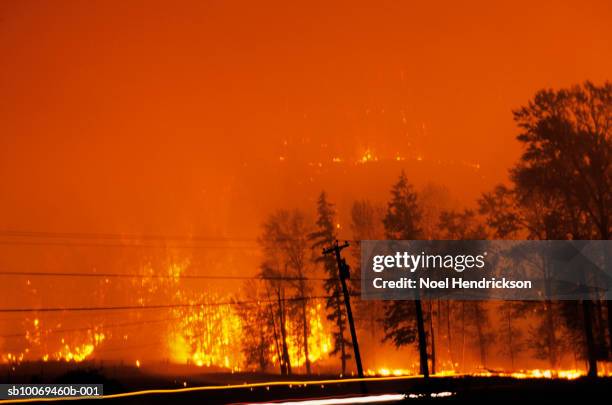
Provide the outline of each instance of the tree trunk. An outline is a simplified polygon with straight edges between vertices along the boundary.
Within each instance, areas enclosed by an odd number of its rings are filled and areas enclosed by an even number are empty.
[[[473,302],[475,314],[475,319],[476,325],[479,344],[480,357],[481,365],[485,368],[487,367],[486,350],[486,344],[483,330],[482,325],[482,316],[480,307],[479,302]]]
[[[607,307],[607,317],[608,329],[609,345],[610,354],[612,354],[612,303],[611,299],[606,301]],[[604,248],[604,274],[608,274],[608,273],[612,268],[612,258],[609,253],[608,249]],[[602,235],[607,235],[607,231],[606,233]]]
[[[451,309],[450,300],[446,300],[446,305],[447,319],[446,317],[447,323],[446,321],[447,332],[448,354],[454,371],[455,367],[455,364],[453,355],[452,344],[452,340],[451,317]]]
[[[544,303],[546,314],[546,320],[547,342],[549,358],[550,367],[554,374],[556,371],[558,363],[557,350],[557,345],[555,333],[555,327],[554,316],[552,307],[552,303],[550,300],[546,300]]]
[[[282,347],[282,355],[283,361],[285,365],[286,374],[291,375],[292,373],[289,354],[288,351],[287,339],[286,326],[286,319],[284,306],[280,291],[279,290],[278,298],[279,302],[280,314],[280,327]]]
[[[281,375],[286,375],[286,370],[284,362],[282,353],[280,347],[279,338],[276,325],[276,320],[272,309],[272,305],[270,305],[269,308],[272,324],[273,330],[273,334],[275,346],[280,366],[280,371]],[[270,294],[268,290],[267,295],[270,302]],[[279,312],[280,314],[280,307]]]
[[[511,308],[506,311],[507,322],[508,344],[509,353],[511,361],[511,370],[514,371],[514,366],[515,361],[514,356],[514,351],[513,332],[511,320],[512,320],[512,303],[509,303],[510,307]]]
[[[607,300],[607,316],[608,326],[609,346],[610,353],[612,356],[612,302],[611,300]]]
[[[420,363],[420,372],[425,378],[429,377],[428,361],[427,356],[427,344],[425,332],[423,314],[421,300],[417,299],[415,302],[415,307],[417,324],[418,340],[419,353]]]
[[[596,351],[594,341],[592,326],[592,312],[591,314],[592,300],[582,300],[583,316],[583,323],[585,335],[587,353],[588,367],[588,377],[597,377],[597,366]]]
[[[311,374],[311,366],[309,356],[308,338],[309,332],[307,314],[307,308],[306,301],[304,298],[302,301],[302,311],[303,333],[304,348],[305,358],[305,362],[307,376]]]
[[[607,334],[605,321],[604,320],[604,312],[603,308],[604,304],[602,300],[598,299],[594,302],[595,306],[595,310],[594,319],[595,325],[594,330],[597,331],[595,338],[597,351],[599,353],[603,353],[607,348],[607,343],[606,334]]]

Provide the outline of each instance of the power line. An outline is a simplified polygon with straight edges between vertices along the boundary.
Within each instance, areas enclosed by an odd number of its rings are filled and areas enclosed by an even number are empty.
[[[19,238],[27,238],[42,239],[46,238],[55,239],[79,239],[102,240],[140,241],[143,240],[164,241],[168,240],[177,241],[200,242],[259,242],[261,239],[257,237],[235,236],[219,236],[197,235],[183,235],[145,234],[105,233],[83,232],[63,232],[41,231],[19,230],[6,230],[0,230],[0,237]],[[278,238],[274,240],[281,242],[284,241],[303,240],[303,238],[290,238]]]
[[[62,322],[73,319],[79,319],[83,317],[82,313],[76,312],[65,313],[57,312],[50,312],[43,314],[35,314],[38,318],[50,321],[58,320],[58,322]],[[117,312],[98,313],[97,316],[91,313],[88,319],[96,319],[102,321],[106,320],[111,317],[123,317],[126,315],[118,310]],[[7,313],[5,317],[0,318],[0,322],[11,323],[21,320],[30,319],[19,312],[15,313]]]
[[[177,320],[182,318],[182,316],[178,316],[174,317],[168,317],[160,319],[150,320],[146,320],[127,322],[119,323],[103,324],[99,326],[102,331],[106,329],[115,328],[134,326],[139,326],[147,324],[152,324],[170,321]],[[88,331],[94,329],[94,327],[85,327],[62,329],[53,329],[43,332],[46,333],[54,333],[52,334],[61,333],[66,333],[84,331]],[[0,335],[0,338],[11,338],[24,337],[28,335],[25,333],[17,333],[11,334]]]
[[[165,279],[175,279],[173,278],[190,279],[221,280],[265,280],[292,281],[325,281],[329,278],[314,277],[271,276],[262,277],[254,276],[230,276],[208,275],[181,275],[178,277],[171,275],[148,275],[137,273],[93,273],[71,272],[22,272],[0,271],[0,276],[13,276],[36,277],[68,277],[123,278],[142,278]]]
[[[151,347],[160,346],[169,342],[165,339],[156,339],[152,341],[146,341],[149,343],[145,343],[134,345],[114,347],[97,347],[92,354],[94,358],[98,355],[107,353],[116,352],[120,352],[128,350],[136,350],[145,347]]]
[[[0,245],[19,246],[47,246],[70,247],[106,247],[129,248],[157,248],[196,249],[240,250],[256,250],[261,249],[256,245],[194,245],[158,244],[130,243],[123,244],[117,243],[97,243],[75,242],[32,241],[15,241],[1,240]]]
[[[285,302],[291,302],[307,300],[327,299],[329,296],[308,296],[306,297],[297,297],[277,299],[256,300],[244,301],[230,301],[213,303],[209,302],[182,304],[141,305],[112,306],[96,307],[53,307],[31,308],[0,308],[0,313],[47,312],[73,312],[77,311],[84,312],[102,311],[145,310],[183,308],[204,307],[223,306],[270,303]]]
[[[60,232],[38,231],[10,230],[0,230],[0,236],[26,238],[45,238],[68,239],[78,239],[113,240],[117,239],[122,240],[158,240],[191,241],[208,242],[213,241],[244,242],[257,241],[256,237],[235,237],[213,236],[183,235],[144,234],[99,233],[77,232]]]

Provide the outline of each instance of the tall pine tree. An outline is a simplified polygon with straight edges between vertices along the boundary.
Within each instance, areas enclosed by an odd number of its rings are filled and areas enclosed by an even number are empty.
[[[388,304],[383,321],[385,328],[386,339],[391,339],[398,346],[417,341],[419,350],[420,372],[427,378],[429,374],[427,351],[427,344],[421,300],[417,298],[413,303],[414,308],[410,308],[410,302],[402,301],[392,301]],[[388,204],[387,213],[383,220],[387,238],[399,240],[415,240],[421,237],[420,221],[421,217],[421,212],[417,203],[417,195],[408,181],[404,172],[402,171],[398,181],[391,189],[391,199]],[[414,319],[410,316],[414,309]]]
[[[322,250],[332,245],[336,239],[335,226],[334,224],[335,212],[333,205],[327,199],[326,193],[322,192],[319,197],[317,204],[317,215],[316,230],[309,235],[309,238],[312,243],[312,247],[316,254],[315,258],[315,262],[322,265],[327,277],[324,286],[327,297],[326,303],[327,315],[328,320],[332,321],[335,326],[333,333],[333,345],[332,355],[340,355],[342,367],[342,375],[346,375],[346,364],[348,359],[350,359],[350,349],[352,345],[346,336],[347,324],[347,319],[343,300],[341,283],[340,283],[337,265],[334,257],[330,255],[323,255]]]

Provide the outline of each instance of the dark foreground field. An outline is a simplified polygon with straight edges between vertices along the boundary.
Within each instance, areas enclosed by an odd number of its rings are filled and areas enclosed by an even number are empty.
[[[565,380],[535,379],[516,379],[501,377],[434,377],[427,380],[413,377],[385,379],[370,379],[364,383],[353,381],[332,382],[333,376],[316,376],[309,380],[302,377],[294,377],[284,382],[276,375],[236,373],[212,373],[178,377],[145,372],[131,367],[101,369],[89,367],[71,371],[57,376],[51,369],[43,376],[29,377],[5,374],[1,378],[2,382],[20,383],[41,382],[72,383],[103,383],[105,395],[141,390],[163,389],[179,391],[147,393],[139,395],[105,398],[104,403],[139,404],[192,404],[224,404],[315,399],[335,397],[354,397],[359,395],[404,394],[406,398],[400,403],[419,401],[482,402],[539,402],[543,404],[559,401],[568,402],[601,401],[612,393],[612,378]],[[219,386],[218,390],[199,390],[199,386]],[[234,387],[249,382],[246,386]],[[259,384],[254,387],[250,383]]]

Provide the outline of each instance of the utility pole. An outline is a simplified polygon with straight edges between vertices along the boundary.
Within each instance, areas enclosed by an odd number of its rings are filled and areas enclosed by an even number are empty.
[[[363,370],[354,321],[350,304],[350,298],[347,286],[346,281],[350,276],[349,271],[349,267],[345,260],[341,256],[340,251],[349,246],[349,243],[345,241],[344,245],[339,245],[337,239],[332,246],[323,250],[323,255],[334,254],[338,267],[339,273],[339,277],[342,287],[347,314],[354,352],[355,359],[359,378],[364,378]]]

